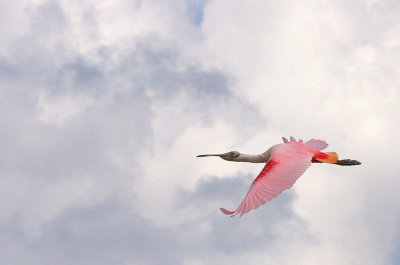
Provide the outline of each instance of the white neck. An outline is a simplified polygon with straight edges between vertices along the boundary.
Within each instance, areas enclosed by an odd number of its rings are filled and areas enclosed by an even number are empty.
[[[260,163],[266,163],[268,160],[270,155],[266,153],[262,153],[262,154],[255,155],[243,154],[239,154],[241,155],[233,160],[233,161],[240,162]]]

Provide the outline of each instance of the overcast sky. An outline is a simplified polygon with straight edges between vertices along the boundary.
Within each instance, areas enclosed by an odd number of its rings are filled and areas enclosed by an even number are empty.
[[[396,0],[335,1],[113,0],[96,1],[42,0],[1,1],[0,16],[0,226],[1,264],[182,264],[186,265],[236,264],[400,264],[400,155],[400,2]],[[263,164],[232,163],[216,158],[196,158],[197,154],[236,150],[257,155],[290,135],[303,139],[318,138],[328,141],[328,151],[336,151],[340,157],[360,160],[364,163],[356,168],[321,164],[313,165],[290,190],[258,209],[238,218],[225,217],[217,208],[236,209]]]

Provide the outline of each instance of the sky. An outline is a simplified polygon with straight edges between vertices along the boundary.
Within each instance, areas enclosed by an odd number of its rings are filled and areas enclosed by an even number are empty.
[[[400,2],[396,0],[316,1],[162,0],[90,0],[78,1],[56,0],[1,1],[0,16],[0,177],[0,226],[1,264],[179,264],[187,265],[239,264],[400,264],[400,185],[398,155],[400,132]],[[305,139],[317,138],[328,141],[327,151],[336,151],[340,158],[356,159],[364,163],[356,168],[322,164],[312,165],[293,187],[265,205],[241,217],[230,218],[222,214],[217,208],[236,209],[263,165],[229,162],[216,158],[195,158],[198,154],[219,153],[235,150],[256,155],[281,142],[281,136]]]

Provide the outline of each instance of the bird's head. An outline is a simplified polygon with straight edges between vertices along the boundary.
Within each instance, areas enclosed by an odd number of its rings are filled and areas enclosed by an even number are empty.
[[[237,151],[231,151],[226,153],[220,154],[211,154],[199,155],[196,157],[201,157],[214,156],[218,156],[225,160],[231,161],[235,161],[240,155],[241,154]]]

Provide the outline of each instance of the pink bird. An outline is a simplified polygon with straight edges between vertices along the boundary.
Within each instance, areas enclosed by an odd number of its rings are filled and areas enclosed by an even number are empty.
[[[338,160],[338,155],[334,152],[320,152],[329,145],[324,140],[312,139],[304,143],[302,140],[296,141],[295,137],[290,137],[290,141],[282,137],[284,143],[275,145],[270,148],[264,153],[257,155],[240,154],[237,150],[222,154],[213,154],[199,155],[196,157],[218,156],[227,161],[259,163],[267,163],[262,170],[252,183],[248,192],[244,199],[235,211],[229,211],[223,208],[219,208],[224,214],[232,216],[238,214],[242,215],[264,204],[277,196],[283,191],[292,187],[297,180],[306,170],[312,163],[329,163],[344,166],[361,165],[359,161],[347,159],[342,160]]]

